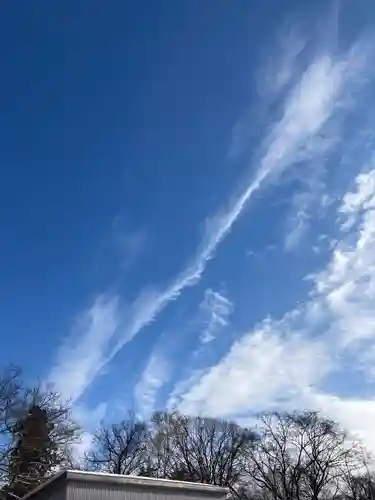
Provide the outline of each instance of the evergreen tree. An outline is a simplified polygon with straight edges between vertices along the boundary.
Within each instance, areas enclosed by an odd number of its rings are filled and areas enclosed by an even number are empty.
[[[29,410],[26,416],[18,421],[13,428],[13,439],[14,445],[10,453],[9,462],[9,482],[7,490],[8,496],[14,496],[19,498],[37,486],[41,481],[53,468],[56,464],[57,452],[56,446],[51,437],[54,427],[54,423],[49,421],[48,412],[44,409],[37,405],[33,405]]]
[[[8,427],[9,431],[7,451],[5,450],[1,465],[1,480],[5,485],[0,492],[0,499],[15,500],[21,497],[36,487],[48,477],[68,465],[73,443],[78,441],[79,435],[79,427],[72,421],[70,408],[68,404],[62,403],[59,397],[55,393],[49,392],[43,393],[37,390],[26,390],[16,406],[12,412],[13,417],[9,421]]]

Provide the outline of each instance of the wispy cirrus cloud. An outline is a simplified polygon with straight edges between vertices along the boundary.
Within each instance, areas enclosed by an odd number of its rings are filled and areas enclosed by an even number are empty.
[[[165,354],[164,350],[159,347],[153,352],[148,361],[135,388],[135,401],[137,413],[138,413],[143,417],[149,417],[156,409],[156,402],[158,392],[169,379],[171,374],[172,367]]]
[[[114,220],[112,226],[112,240],[115,251],[120,257],[120,266],[123,272],[128,271],[136,262],[142,254],[144,252],[147,240],[147,231],[143,228],[139,228],[133,231],[127,230],[126,226],[121,216],[117,216]]]
[[[76,464],[80,466],[86,453],[87,453],[92,449],[93,443],[93,437],[97,429],[100,422],[105,418],[107,411],[107,403],[103,402],[93,408],[88,408],[83,405],[77,404],[73,406],[73,417],[78,424],[82,426],[83,430],[79,440],[72,445],[72,456],[73,464]]]
[[[284,399],[292,398],[296,390],[302,390],[316,380],[317,376],[322,376],[328,369],[325,346],[318,342],[310,342],[300,335],[287,336],[291,318],[286,317],[280,322],[265,320],[252,331],[234,344],[227,355],[216,365],[206,370],[199,379],[183,393],[180,392],[180,401],[177,405],[182,412],[232,418],[253,412],[275,408]]]
[[[328,194],[329,190],[326,185],[325,181],[326,173],[326,168],[325,164],[329,157],[327,154],[327,158],[319,158],[318,162],[313,161],[311,166],[307,170],[304,177],[300,181],[300,186],[290,201],[290,212],[286,222],[286,235],[284,243],[284,247],[286,251],[296,251],[303,240],[306,240],[310,227],[312,221],[318,218],[324,218],[332,200]]]
[[[97,374],[98,367],[102,367],[103,355],[121,322],[119,308],[119,302],[117,297],[98,296],[93,303],[77,320],[72,331],[63,344],[58,350],[55,362],[46,379],[45,383],[53,388],[65,399],[77,400],[83,393],[90,382]]]
[[[281,118],[270,125],[269,132],[263,140],[250,168],[252,173],[251,177],[220,211],[207,221],[203,238],[193,258],[167,287],[161,290],[146,290],[133,302],[120,325],[110,317],[107,326],[103,327],[100,334],[92,326],[87,326],[80,339],[71,339],[72,345],[62,353],[48,378],[58,386],[63,386],[64,391],[78,397],[120,350],[144,328],[152,322],[170,302],[175,300],[187,287],[191,287],[199,282],[210,260],[214,258],[218,247],[231,231],[234,225],[248,205],[254,194],[273,183],[277,182],[284,173],[298,162],[318,157],[322,158],[331,145],[331,140],[321,140],[322,136],[333,130],[337,111],[346,93],[351,91],[362,80],[367,68],[367,56],[360,42],[361,50],[355,45],[347,52],[338,56],[334,56],[321,50],[306,66],[305,70],[294,76],[294,84],[283,100],[283,110]],[[76,377],[70,377],[65,384],[65,376],[69,373],[75,373]]]
[[[204,298],[199,308],[203,314],[204,318],[204,325],[200,337],[200,342],[203,344],[207,344],[215,340],[217,333],[228,325],[229,316],[230,316],[233,310],[233,303],[221,293],[215,291],[211,289],[207,289],[205,292]]]
[[[221,332],[228,327],[229,319],[234,307],[232,302],[223,294],[209,288],[205,290],[203,299],[198,306],[196,311],[191,318],[187,318],[184,322],[184,328],[176,327],[178,335],[169,336],[167,331],[158,339],[156,347],[152,351],[135,387],[134,393],[137,411],[144,416],[150,415],[153,411],[157,410],[157,401],[167,383],[171,381],[177,374],[186,371],[175,361],[179,358],[177,345],[181,345],[183,341],[189,344],[189,352],[185,354],[185,364],[191,368],[192,362],[196,362],[207,353],[207,346],[212,343]],[[198,342],[199,347],[194,349],[195,342]]]
[[[339,235],[325,267],[313,276],[313,286],[308,299],[286,314],[279,320],[267,318],[235,343],[228,354],[216,365],[208,369],[180,395],[179,408],[184,412],[226,416],[241,416],[255,410],[259,411],[282,406],[319,409],[364,438],[368,446],[375,450],[375,442],[372,435],[372,420],[375,410],[375,392],[372,399],[347,397],[324,392],[324,380],[332,374],[347,370],[346,360],[349,355],[353,365],[351,369],[362,375],[362,388],[369,384],[373,388],[375,351],[375,170],[373,157],[357,176],[354,185],[343,197],[336,211],[339,216]]]
[[[366,70],[366,59],[361,51],[359,58],[355,57],[356,51],[355,47],[336,61],[326,54],[311,63],[288,95],[285,101],[283,117],[279,122],[275,123],[262,145],[264,152],[259,161],[251,180],[240,193],[231,200],[227,206],[207,221],[205,234],[194,258],[164,291],[148,291],[143,294],[133,303],[133,313],[130,319],[123,327],[124,334],[107,360],[111,359],[115,354],[144,327],[154,320],[167,304],[177,298],[185,288],[195,285],[200,279],[208,263],[214,256],[217,248],[231,230],[254,194],[260,189],[277,180],[287,169],[303,158],[311,158],[316,154],[323,155],[330,146],[329,142],[314,144],[314,138],[323,133],[325,125],[329,122],[340,103],[340,97],[346,89],[346,84],[363,79],[362,73]]]

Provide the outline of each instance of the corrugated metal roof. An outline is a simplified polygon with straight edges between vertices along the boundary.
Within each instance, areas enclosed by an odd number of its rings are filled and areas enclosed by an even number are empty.
[[[26,500],[32,496],[37,492],[45,488],[52,483],[58,480],[73,481],[83,481],[87,483],[95,482],[113,484],[120,486],[147,487],[174,489],[182,489],[188,491],[205,493],[214,496],[223,496],[228,493],[228,489],[224,487],[208,484],[179,481],[167,479],[145,477],[137,476],[112,474],[100,472],[95,472],[71,470],[66,470],[55,475],[33,490],[23,497],[22,500]]]

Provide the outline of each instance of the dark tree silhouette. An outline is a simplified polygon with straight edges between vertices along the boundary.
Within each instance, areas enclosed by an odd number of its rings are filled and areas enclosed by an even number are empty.
[[[154,474],[162,477],[226,486],[235,489],[248,458],[249,452],[257,438],[255,433],[234,423],[223,420],[185,416],[173,411],[173,413],[156,413],[152,419],[153,429],[150,454],[153,458]]]
[[[249,481],[265,494],[276,500],[313,500],[342,498],[343,492],[344,474],[355,475],[361,469],[363,462],[363,450],[354,443],[349,444],[349,437],[332,421],[321,417],[315,412],[296,413],[277,413],[262,415],[261,420],[261,437],[256,447],[252,449],[251,456],[246,470],[249,477]]]
[[[109,427],[102,426],[93,438],[93,448],[91,452],[86,455],[85,461],[89,470],[102,471],[118,474],[131,474],[139,473],[140,469],[146,458],[146,451],[148,439],[148,429],[147,424],[137,419],[130,413],[127,418],[118,424],[115,424]]]
[[[0,375],[0,421],[1,443],[0,470],[0,480],[3,486],[0,492],[0,496],[13,499],[18,498],[37,486],[48,476],[64,466],[71,451],[71,445],[79,439],[79,428],[72,419],[69,403],[62,403],[58,395],[51,391],[43,391],[38,388],[30,389],[24,388],[21,378],[21,371],[14,368],[9,368]]]

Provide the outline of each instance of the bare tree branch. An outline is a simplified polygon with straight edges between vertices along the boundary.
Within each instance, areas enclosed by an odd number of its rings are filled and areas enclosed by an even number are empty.
[[[146,423],[136,419],[133,414],[129,413],[128,418],[117,424],[112,425],[108,428],[102,426],[94,436],[93,441],[93,449],[85,458],[86,464],[90,470],[103,471],[118,474],[128,474],[137,473],[145,458],[148,435],[148,429]]]
[[[305,412],[301,413],[275,413],[262,415],[260,419],[261,425],[261,437],[256,447],[252,449],[251,457],[246,468],[246,472],[259,489],[266,490],[274,500],[319,500],[325,498],[338,498],[342,489],[344,468],[351,476],[359,469],[363,456],[362,449],[349,440],[347,434],[339,429],[335,423],[327,419],[321,418],[316,412]]]

